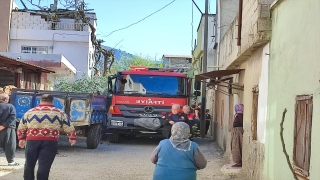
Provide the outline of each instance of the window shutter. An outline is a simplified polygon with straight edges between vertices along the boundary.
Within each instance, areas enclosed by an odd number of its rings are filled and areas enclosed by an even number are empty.
[[[302,95],[296,97],[295,114],[294,138],[294,150],[293,154],[294,166],[295,171],[299,174],[305,177],[309,176],[310,159],[311,149],[311,135],[312,119],[313,103],[312,96],[310,95]]]

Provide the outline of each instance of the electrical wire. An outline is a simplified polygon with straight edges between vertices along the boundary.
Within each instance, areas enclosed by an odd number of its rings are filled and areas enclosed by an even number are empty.
[[[125,40],[123,39],[119,42],[118,43],[112,40],[111,38],[107,37],[109,40],[115,44],[115,47],[113,48],[115,48],[123,41]],[[126,51],[129,52],[125,47],[124,48],[122,44],[120,48],[117,49],[121,49],[121,48]],[[102,35],[107,35],[101,31],[101,30],[97,28],[97,29]],[[105,36],[101,36],[103,37]]]
[[[108,35],[102,37],[107,37],[116,32],[122,30],[126,29],[141,22],[146,19],[162,10],[173,3],[174,2],[177,0],[174,0],[172,1],[158,10],[154,12],[140,20],[125,27],[118,29],[115,30],[109,33]]]

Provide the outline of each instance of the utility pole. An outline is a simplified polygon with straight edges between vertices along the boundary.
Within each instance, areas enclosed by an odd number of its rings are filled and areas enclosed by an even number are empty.
[[[207,72],[207,68],[208,52],[207,54],[208,46],[208,1],[210,0],[205,0],[205,11],[204,18],[205,16],[204,23],[204,44],[202,68],[202,73],[206,73]],[[202,97],[201,104],[202,102],[201,109],[201,115],[200,128],[200,132],[201,138],[205,138],[206,120],[205,112],[206,108],[206,83],[202,82],[202,91],[201,93]]]

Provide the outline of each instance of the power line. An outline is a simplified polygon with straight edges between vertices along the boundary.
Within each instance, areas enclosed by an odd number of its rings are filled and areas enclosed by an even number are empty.
[[[174,2],[177,0],[174,0],[172,1],[168,4],[158,10],[154,12],[142,19],[138,21],[127,26],[113,31],[108,34],[109,35],[107,35],[103,37],[107,37],[109,36],[115,32],[126,29],[136,24],[137,24],[153,15],[162,10],[173,3]]]
[[[114,43],[115,45],[114,49],[123,41],[125,40],[123,39],[117,43],[118,42],[113,41],[111,38],[107,37],[110,41]],[[120,51],[122,47],[122,50],[127,51],[128,52],[130,51],[121,45],[121,47],[119,48],[117,49],[120,49]],[[101,31],[101,30],[97,28],[97,29],[101,34],[106,35],[101,37],[105,37],[107,35]]]

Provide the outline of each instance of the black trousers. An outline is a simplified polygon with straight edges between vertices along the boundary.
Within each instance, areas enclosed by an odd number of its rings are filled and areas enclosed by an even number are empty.
[[[210,125],[210,120],[206,120],[206,128],[205,135],[207,135]]]
[[[168,125],[167,123],[164,127],[165,130],[163,131],[165,131],[167,135],[166,138],[170,138],[171,137],[171,133],[172,125],[168,123]],[[180,122],[184,122],[188,124],[189,125],[191,137],[190,138],[194,137],[193,136],[192,130],[192,126],[191,121],[187,120],[189,121],[182,121]]]
[[[50,170],[58,149],[58,143],[57,141],[35,140],[28,140],[26,146],[25,154],[26,160],[24,172],[24,179],[27,180],[34,180],[35,178],[34,171],[37,160],[38,162],[37,180],[48,180]]]
[[[0,147],[4,149],[5,155],[8,162],[9,163],[15,162],[14,161],[15,154],[16,148],[16,129],[12,128],[6,128],[1,131],[0,132]]]

